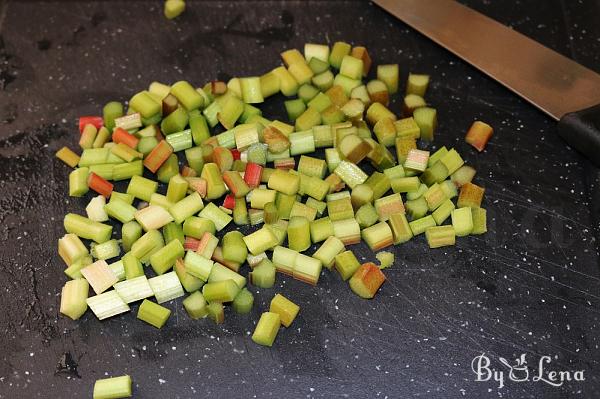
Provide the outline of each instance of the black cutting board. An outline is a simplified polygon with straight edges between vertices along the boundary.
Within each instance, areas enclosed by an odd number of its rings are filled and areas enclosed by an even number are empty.
[[[174,22],[162,17],[162,2],[5,2],[0,2],[0,271],[1,313],[0,398],[43,398],[90,397],[94,380],[111,375],[132,374],[136,398],[241,397],[335,397],[378,398],[531,397],[540,398],[595,397],[599,388],[597,319],[600,312],[598,236],[598,170],[559,141],[552,121],[517,97],[369,3],[356,1],[274,2],[189,2],[187,11]],[[275,288],[258,291],[252,313],[241,317],[227,310],[225,325],[189,320],[178,299],[167,305],[174,313],[162,331],[134,319],[137,310],[101,323],[89,312],[76,323],[57,314],[64,266],[56,253],[56,241],[63,234],[62,219],[66,212],[82,213],[87,200],[67,198],[67,168],[52,156],[63,145],[76,146],[76,117],[96,113],[107,100],[125,100],[154,80],[169,82],[185,79],[199,85],[212,79],[261,74],[279,64],[278,52],[310,42],[331,42],[338,39],[367,46],[375,63],[400,63],[403,82],[409,71],[432,74],[432,83],[426,99],[438,109],[440,124],[433,147],[454,146],[478,172],[476,182],[485,187],[490,231],[486,236],[460,238],[454,248],[429,250],[422,236],[394,249],[397,263],[385,272],[389,278],[374,301],[359,300],[337,274],[324,271],[316,288],[280,275]],[[600,69],[600,30],[596,21],[600,6],[595,1],[569,2],[555,0],[542,2],[469,1],[470,5],[593,69]],[[290,329],[282,329],[273,348],[258,347],[249,339],[255,323],[277,291],[301,305],[301,313]],[[481,155],[464,143],[463,136],[474,119],[482,119],[495,127],[495,136]],[[543,355],[552,356],[544,371],[584,371],[585,382],[570,381],[559,387],[532,379]],[[472,369],[472,359],[485,353],[494,368],[505,371],[504,387],[493,381],[477,382]],[[528,382],[508,381],[508,371],[499,358],[513,365],[523,353],[531,374]],[[275,98],[263,106],[266,117],[284,117],[282,98]],[[357,250],[364,260],[374,260],[369,250],[360,245]]]

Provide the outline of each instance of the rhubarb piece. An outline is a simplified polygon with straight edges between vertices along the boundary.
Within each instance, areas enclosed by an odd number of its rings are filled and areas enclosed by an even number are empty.
[[[89,190],[88,182],[89,168],[87,167],[80,167],[73,170],[69,175],[69,195],[73,197],[81,197],[86,194]]]
[[[387,147],[393,146],[395,142],[397,134],[396,133],[396,129],[394,124],[395,118],[387,117],[383,117],[378,120],[375,124],[373,129],[379,143],[384,146]]]
[[[124,376],[102,379],[97,380],[94,385],[93,394],[93,399],[114,399],[131,397],[132,393],[132,383],[130,375],[124,375]],[[177,1],[175,0],[170,0],[166,2],[171,1]]]
[[[368,53],[366,48],[362,46],[355,46],[357,47],[353,47],[351,51],[351,55],[356,58],[362,60],[363,67],[362,74],[363,77],[366,77],[370,69],[372,62],[372,61]]]
[[[362,237],[365,241],[371,250],[376,251],[384,248],[393,244],[393,237],[392,232],[388,224],[382,221],[372,226],[365,228],[361,233]]]
[[[310,222],[310,226],[311,242],[315,243],[323,241],[334,234],[333,225],[329,217],[318,219]]]
[[[244,102],[249,104],[260,103],[265,102],[261,90],[261,83],[259,77],[246,77],[240,79],[240,84],[242,93],[242,97]]]
[[[361,85],[356,87],[351,91],[350,96],[351,100],[358,100],[362,103],[365,108],[369,106],[372,102],[370,97],[366,86],[365,85]]]
[[[333,223],[334,236],[338,238],[346,245],[356,244],[360,242],[360,227],[358,223],[355,218],[351,218],[347,219],[341,220],[331,222]]]
[[[263,131],[263,137],[264,143],[268,145],[268,149],[271,153],[278,154],[283,152],[290,148],[290,141],[287,136],[280,131],[274,127],[266,127]]]
[[[454,172],[451,176],[451,180],[458,188],[472,181],[477,171],[472,167],[467,165],[463,165]]]
[[[321,273],[322,267],[322,262],[318,259],[299,253],[296,258],[292,274],[295,279],[299,280],[312,285],[316,286]]]
[[[149,262],[151,256],[157,251],[164,246],[164,241],[161,233],[156,230],[151,230],[147,232],[132,244],[130,252],[138,259],[143,263],[146,264]]]
[[[473,227],[471,234],[475,235],[484,234],[487,230],[487,226],[486,222],[487,218],[487,214],[486,209],[482,208],[471,208]]]
[[[429,167],[421,174],[420,178],[426,185],[430,186],[436,183],[442,183],[448,176],[448,170],[442,162],[438,161],[436,163]]]
[[[180,15],[185,11],[186,4],[184,0],[165,0],[164,6],[163,13],[167,19],[171,20],[176,18]]]
[[[402,112],[402,116],[407,117],[414,116],[414,112],[418,109],[423,108],[427,106],[425,99],[415,94],[408,94],[403,98]],[[419,129],[419,138],[421,133],[421,129]]]
[[[216,228],[214,222],[206,218],[193,216],[188,216],[183,224],[183,231],[184,235],[198,239],[201,239],[206,233],[213,234],[216,232]]]
[[[348,250],[335,256],[335,268],[345,282],[347,280],[360,268],[360,263],[357,259],[352,251]]]
[[[441,225],[451,214],[455,207],[454,203],[449,199],[445,200],[432,214],[433,217],[437,225]]]
[[[473,229],[473,221],[472,217],[471,208],[467,207],[460,207],[460,208],[453,210],[451,214],[452,222],[456,235],[460,237],[469,235]]]
[[[435,219],[430,215],[418,219],[410,222],[409,221],[409,225],[413,235],[415,236],[424,233],[428,228],[437,226],[436,225]]]
[[[329,64],[336,69],[340,69],[344,56],[350,54],[351,50],[351,45],[344,42],[339,41],[334,43],[329,58]]]
[[[406,94],[414,94],[419,96],[424,97],[429,84],[430,79],[429,75],[409,73],[407,84]]]
[[[456,235],[454,227],[450,225],[430,227],[425,231],[426,238],[430,248],[439,248],[441,247],[455,245]]]
[[[141,115],[136,112],[130,114],[119,117],[114,120],[115,124],[115,128],[121,128],[125,130],[136,129],[142,127]]]
[[[195,291],[186,298],[182,303],[186,311],[193,320],[203,318],[208,314],[207,303],[200,291]]]
[[[423,197],[419,197],[418,199],[406,201],[405,206],[408,214],[412,220],[418,219],[425,216],[429,210],[427,202]]]
[[[178,240],[172,240],[153,254],[150,258],[150,263],[154,272],[158,275],[162,275],[172,268],[175,264],[176,260],[183,257],[185,253],[182,243]]]
[[[275,170],[271,175],[268,180],[268,187],[273,190],[280,192],[287,195],[293,195],[297,193],[299,188],[300,183],[300,179],[298,175],[294,175],[282,170]],[[272,200],[266,202],[273,202]]]
[[[437,111],[433,108],[426,107],[422,107],[417,109],[413,112],[413,116],[416,122],[420,129],[421,133],[420,137],[424,140],[431,141],[433,140],[434,134],[437,124]]]
[[[329,96],[323,93],[319,93],[307,103],[307,107],[312,108],[321,113],[332,105],[332,101]]]
[[[405,210],[400,193],[395,193],[378,199],[374,202],[374,206],[379,216],[379,221],[387,221],[392,214],[400,213],[404,213]]]
[[[282,326],[289,327],[298,315],[300,308],[298,305],[291,301],[287,298],[280,294],[276,294],[271,301],[269,311],[278,315]]]
[[[366,88],[371,102],[373,103],[377,102],[384,106],[388,106],[389,102],[389,93],[387,85],[383,81],[379,80],[372,80],[367,83]]]
[[[125,303],[129,304],[130,303],[153,296],[154,294],[150,285],[147,278],[143,275],[134,278],[119,282],[114,285],[115,290]]]
[[[352,79],[361,79],[363,74],[363,68],[364,68],[362,59],[354,57],[350,55],[344,55],[341,62],[340,67],[340,74]]]
[[[390,216],[388,222],[392,231],[393,236],[394,244],[398,244],[406,242],[410,240],[413,236],[412,230],[407,219],[405,214],[399,213]]]
[[[67,266],[69,266],[85,257],[89,255],[89,253],[86,247],[76,234],[68,233],[58,240],[58,251],[59,255],[63,260]]]
[[[329,236],[325,242],[321,246],[312,256],[316,259],[320,260],[325,268],[331,269],[335,261],[335,257],[345,249],[343,242],[334,236]]]
[[[488,142],[493,134],[493,128],[489,125],[483,122],[479,121],[475,121],[470,128],[464,140],[471,145],[480,152],[484,150]]]
[[[142,227],[146,231],[152,230],[156,230],[161,228],[174,220],[170,213],[162,207],[155,205],[150,205],[136,212],[135,212],[134,216],[136,220]]]
[[[376,293],[384,282],[386,278],[382,271],[374,264],[369,262],[361,265],[352,276],[349,282],[351,288],[353,292],[362,298],[369,299],[373,298]]]
[[[384,105],[378,102],[373,102],[368,108],[366,113],[366,117],[367,121],[373,125],[375,125],[378,121],[382,119],[389,118],[393,121],[397,121],[397,117]]]
[[[291,217],[287,229],[288,241],[290,249],[300,252],[304,251],[309,248],[311,244],[310,231],[309,220],[304,217]]]
[[[187,254],[185,255],[184,264],[186,272],[204,282],[208,281],[211,272],[214,266],[214,262],[210,259],[208,259],[192,251],[187,251]]]
[[[345,161],[341,161],[335,169],[334,172],[337,175],[351,188],[363,183],[367,180],[368,176],[356,165],[352,163]]]
[[[408,153],[406,159],[404,163],[404,169],[410,169],[416,171],[423,172],[427,168],[427,164],[429,156],[429,151],[425,151],[416,149],[411,149]],[[444,181],[445,177],[440,180]]]
[[[61,292],[60,313],[69,317],[73,320],[79,319],[85,312],[88,306],[86,301],[88,297],[89,285],[86,279],[79,278],[73,280],[67,281],[63,287]]]
[[[296,94],[298,90],[298,83],[295,78],[291,74],[284,66],[281,66],[276,68],[271,71],[269,76],[276,77],[279,82],[279,89],[283,95],[287,97],[292,96]],[[263,96],[270,94],[275,86],[275,84],[271,78],[264,75],[261,79],[261,92],[263,92]]]
[[[126,312],[130,310],[129,306],[124,302],[114,289],[107,292],[87,298],[87,303],[89,307],[99,320],[101,320]]]
[[[416,139],[420,138],[420,129],[418,125],[415,121],[413,117],[409,117],[398,120],[394,123],[396,129],[396,133],[398,138],[412,138]]]
[[[128,251],[121,259],[123,265],[123,269],[125,274],[125,278],[128,280],[136,278],[144,275],[143,267],[140,261]]]
[[[426,200],[430,211],[434,211],[443,203],[448,199],[445,193],[441,188],[441,187],[438,183],[434,183],[434,184],[430,186],[428,190],[423,194],[423,198]]]
[[[127,194],[133,195],[135,197],[145,201],[149,202],[152,194],[156,192],[158,187],[158,182],[156,182],[141,176],[133,176],[131,179],[127,188]]]
[[[292,275],[296,258],[299,253],[296,251],[281,246],[277,246],[274,248],[272,260],[275,267],[277,271],[285,274]]]
[[[291,221],[295,217],[301,217],[305,218],[310,222],[314,221],[316,217],[317,211],[313,208],[305,204],[296,201],[293,205],[289,215]]]
[[[448,198],[451,199],[458,196],[458,190],[456,186],[453,182],[449,180],[445,180],[444,182],[440,183],[440,186]]]
[[[391,187],[390,181],[385,174],[378,172],[373,172],[369,178],[364,182],[371,188],[373,192],[373,199],[376,200],[382,197]]]
[[[102,243],[107,241],[110,239],[112,232],[112,226],[97,222],[95,222],[85,217],[71,213],[64,216],[64,227],[67,233],[73,233],[81,238],[93,240],[97,243]]]
[[[242,264],[247,259],[248,251],[242,233],[238,231],[230,231],[223,236],[223,245],[222,250],[224,259],[230,261]]]
[[[199,216],[207,219],[212,220],[215,225],[217,231],[221,231],[224,227],[232,221],[232,217],[219,208],[213,203],[209,203],[200,211]]]
[[[171,314],[171,310],[155,303],[145,298],[138,310],[137,318],[159,329],[162,328],[170,316]]]
[[[112,131],[115,126],[115,119],[120,117],[124,115],[123,105],[119,102],[113,101],[107,103],[103,108],[103,124],[108,130]],[[81,118],[80,120],[80,127],[81,125]]]
[[[55,156],[66,164],[72,168],[75,168],[78,164],[80,160],[80,157],[69,148],[65,146],[55,153]]]
[[[369,227],[375,224],[379,220],[379,216],[374,206],[370,202],[363,205],[356,211],[355,218],[359,225],[361,229]]]
[[[171,86],[170,93],[175,96],[181,105],[188,111],[190,111],[202,107],[204,103],[203,97],[196,91],[192,85],[185,81],[178,81]]]
[[[254,297],[250,291],[246,287],[245,289],[240,290],[236,296],[233,301],[232,306],[235,312],[239,314],[246,314],[250,312],[252,308],[254,301]]]
[[[386,65],[379,65],[377,68],[377,79],[383,81],[386,85],[390,94],[394,94],[398,91],[399,73],[399,69],[398,64],[390,64]]]
[[[291,156],[303,154],[315,152],[315,146],[314,137],[311,128],[313,125],[308,126],[296,130],[302,130],[295,133],[290,134],[289,138],[290,144],[290,154]],[[320,120],[314,124],[320,123]],[[310,111],[306,110],[305,114]]]
[[[119,245],[117,240],[113,239],[99,244],[92,244],[90,253],[95,259],[99,259],[103,260],[110,259],[116,257],[120,254],[120,250]]]
[[[275,280],[276,269],[272,262],[267,259],[263,259],[249,274],[250,282],[254,285],[261,288],[270,288],[274,286]]]
[[[175,299],[184,295],[183,288],[176,273],[174,271],[167,273],[151,278],[148,281],[151,287],[157,302],[160,304]]]
[[[234,271],[219,263],[215,262],[211,270],[208,282],[212,283],[230,279],[234,280],[240,289],[244,287],[246,283],[246,278],[242,276]]]
[[[392,179],[390,182],[391,187],[394,193],[405,193],[416,192],[420,188],[421,184],[418,177],[414,176],[412,177],[401,177]]]
[[[206,180],[207,184],[207,189],[206,198],[210,200],[219,198],[225,194],[227,190],[222,178],[221,172],[218,165],[214,163],[206,163],[202,170],[201,177]]]
[[[220,302],[210,302],[207,307],[208,317],[216,323],[214,324],[222,324],[224,321],[224,308],[222,303]]]
[[[81,273],[93,289],[96,294],[101,294],[116,283],[118,282],[118,279],[104,260],[99,260],[81,269]]]
[[[460,208],[464,207],[479,208],[481,205],[485,189],[472,183],[467,183],[462,185],[457,203],[457,206]]]
[[[385,251],[381,251],[383,252],[380,252],[375,255],[377,259],[378,259],[380,263],[379,268],[382,270],[387,268],[393,265],[394,261],[395,258],[394,253]]]
[[[173,152],[173,149],[169,143],[165,140],[161,140],[155,148],[145,157],[143,162],[144,166],[152,172],[156,173],[159,168],[163,165]]]
[[[233,171],[226,171],[223,175],[223,181],[231,191],[235,198],[240,198],[246,196],[250,190],[246,183],[242,178],[239,172]]]
[[[354,209],[358,209],[365,204],[373,202],[374,197],[373,190],[370,185],[367,184],[369,179],[367,179],[367,183],[358,185],[353,188],[351,195],[351,203]]]
[[[355,135],[348,135],[341,140],[338,145],[338,149],[344,158],[348,161],[352,163],[357,164],[365,158],[367,154],[372,150],[368,143],[361,138]]]
[[[329,60],[330,50],[328,45],[324,45],[309,43],[304,44],[304,58],[306,62],[310,62],[314,58],[324,63],[328,64]]]
[[[234,300],[240,289],[234,280],[229,279],[211,283],[205,284],[202,289],[202,294],[206,301],[211,302],[230,302]]]
[[[257,189],[252,190],[250,200],[251,207],[255,209],[264,209],[265,205],[272,202],[276,201],[278,194],[275,190],[271,190],[259,188],[255,188]]]
[[[252,336],[252,340],[256,343],[260,345],[271,347],[272,346],[278,332],[281,323],[279,314],[270,312],[264,312],[258,322]]]
[[[448,170],[449,175],[451,175],[455,172],[464,164],[463,160],[455,149],[450,149],[445,155],[440,158],[440,161],[445,165]]]
[[[82,149],[88,149],[93,148],[93,144],[96,138],[97,132],[97,128],[92,124],[86,124],[82,132],[80,137],[79,144]]]

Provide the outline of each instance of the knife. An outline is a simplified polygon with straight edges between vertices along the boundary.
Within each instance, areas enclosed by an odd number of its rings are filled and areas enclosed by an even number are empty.
[[[452,0],[372,0],[378,5],[410,26],[504,85],[558,121],[558,133],[569,145],[589,158],[596,166],[600,166],[600,75],[593,71],[480,13]]]

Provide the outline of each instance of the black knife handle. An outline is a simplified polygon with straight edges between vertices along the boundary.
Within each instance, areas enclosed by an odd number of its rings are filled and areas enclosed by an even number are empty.
[[[558,133],[570,146],[580,152],[584,155],[597,166],[600,167],[600,104],[580,111],[565,114],[558,123]]]

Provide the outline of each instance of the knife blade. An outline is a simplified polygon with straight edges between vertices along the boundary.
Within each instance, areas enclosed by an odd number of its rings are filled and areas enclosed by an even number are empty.
[[[580,151],[600,167],[600,75],[595,72],[480,13],[453,0],[372,0],[378,5],[410,26],[501,83],[559,122],[559,134],[574,148]]]

